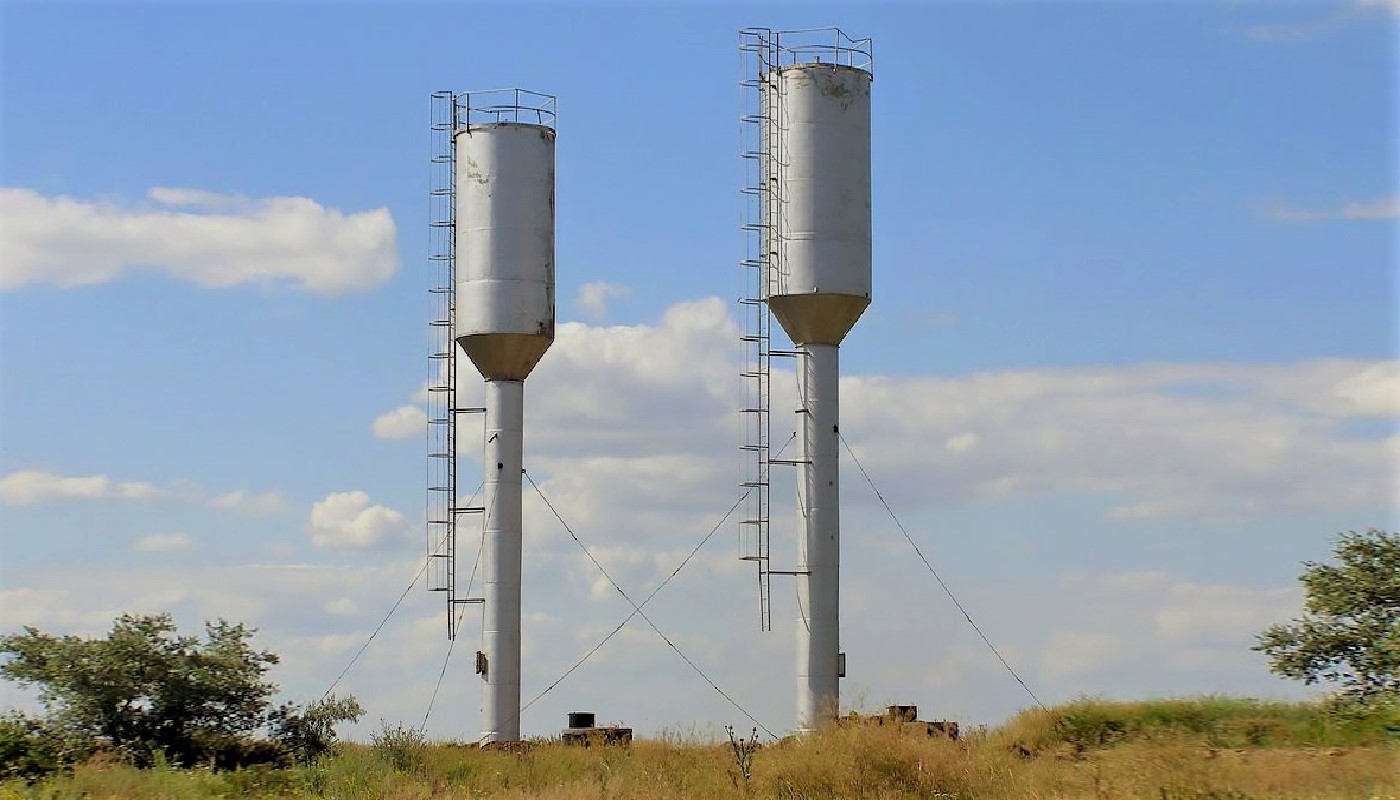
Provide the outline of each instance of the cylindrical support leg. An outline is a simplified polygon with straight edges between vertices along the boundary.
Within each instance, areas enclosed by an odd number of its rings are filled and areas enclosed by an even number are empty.
[[[839,711],[838,665],[839,657],[839,485],[838,468],[839,446],[839,349],[833,345],[802,345],[798,381],[801,427],[798,475],[799,511],[797,596],[798,600],[797,641],[797,723],[804,733],[815,729],[822,721],[834,718]]]
[[[522,535],[523,381],[487,381],[485,401],[484,487],[485,525],[483,550],[485,575],[482,641],[486,664],[483,692],[482,742],[516,741],[520,739],[521,585]]]

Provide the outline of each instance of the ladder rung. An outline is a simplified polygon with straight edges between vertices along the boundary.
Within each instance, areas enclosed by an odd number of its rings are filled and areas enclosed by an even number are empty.
[[[787,465],[811,464],[813,462],[809,459],[779,459],[774,458],[766,460],[768,464]]]
[[[470,414],[483,413],[487,410],[483,407],[460,407],[452,410],[456,413]]]
[[[741,487],[751,488],[767,486],[770,484],[766,481],[745,481],[740,484]]]
[[[484,513],[486,507],[482,506],[468,506],[464,507],[454,507],[450,510],[455,513]]]

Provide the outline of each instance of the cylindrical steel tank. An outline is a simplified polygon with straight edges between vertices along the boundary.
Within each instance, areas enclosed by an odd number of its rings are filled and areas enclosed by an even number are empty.
[[[872,74],[864,69],[833,63],[801,63],[776,69],[765,83],[767,213],[767,303],[799,351],[798,388],[801,406],[798,470],[799,532],[797,546],[796,707],[799,728],[807,733],[839,711],[839,679],[843,673],[839,631],[840,514],[839,503],[839,345],[871,301],[871,163],[870,106]]]
[[[456,335],[459,343],[486,380],[523,380],[553,342],[555,325],[555,253],[554,216],[555,131],[548,126],[513,122],[469,125],[456,132]]]
[[[781,68],[775,77],[776,91],[768,88],[765,99],[770,125],[776,126],[777,149],[769,158],[769,174],[776,179],[777,226],[770,241],[769,306],[790,337],[798,344],[839,344],[871,301],[871,197],[870,124],[871,72],[838,64],[805,63]]]
[[[486,380],[485,398],[482,665],[484,669],[482,742],[516,741],[520,736],[522,505],[524,380],[553,342],[555,327],[555,131],[549,125],[496,121],[466,125],[455,131],[455,339]]]

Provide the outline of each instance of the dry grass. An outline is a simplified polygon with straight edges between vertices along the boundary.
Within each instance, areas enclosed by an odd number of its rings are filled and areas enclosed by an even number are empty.
[[[694,736],[639,741],[629,748],[578,748],[545,741],[516,753],[442,744],[395,748],[347,745],[315,766],[288,770],[247,770],[230,773],[161,769],[139,771],[114,763],[92,763],[31,788],[15,782],[0,787],[0,798],[145,798],[282,797],[408,800],[464,797],[576,799],[757,798],[959,798],[964,800],[1112,798],[1158,800],[1400,800],[1400,750],[1386,732],[1375,743],[1366,738],[1370,723],[1328,730],[1295,704],[1267,709],[1209,698],[1178,705],[1080,703],[1062,709],[1075,724],[1053,724],[1045,714],[1025,714],[998,729],[974,731],[960,741],[914,736],[888,726],[836,725],[813,737],[779,742],[758,750],[746,778],[729,745]],[[1239,736],[1257,739],[1267,736],[1357,740],[1350,746],[1223,746]],[[1089,746],[1075,737],[1099,737],[1103,730],[1114,731],[1102,745]]]

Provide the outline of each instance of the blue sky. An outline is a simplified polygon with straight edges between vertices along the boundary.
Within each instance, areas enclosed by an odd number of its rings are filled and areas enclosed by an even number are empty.
[[[425,374],[427,113],[430,91],[518,85],[558,95],[558,341],[531,380],[526,462],[630,591],[648,592],[732,502],[739,469],[734,299],[740,286],[737,29],[835,25],[875,41],[873,124],[875,302],[843,346],[843,429],[945,575],[1048,700],[1088,693],[1134,696],[1217,690],[1290,694],[1247,649],[1253,630],[1297,611],[1297,562],[1324,557],[1334,530],[1396,524],[1396,6],[1356,4],[503,5],[6,3],[2,12],[0,182],[6,189],[0,269],[0,493],[3,623],[97,632],[118,610],[172,608],[187,625],[219,614],[252,620],[288,659],[280,676],[290,696],[322,691],[414,573],[421,542],[423,447],[409,411],[373,430],[380,416],[414,403]],[[994,721],[1025,704],[921,570],[846,463],[846,687],[974,721]],[[790,588],[780,587],[773,635],[756,634],[750,581],[727,533],[657,601],[656,617],[773,727],[790,726]],[[580,703],[650,731],[676,722],[731,723],[734,712],[640,630],[631,630],[526,715],[526,732],[547,732]],[[526,507],[534,565],[527,568],[527,692],[550,681],[627,612],[539,507]],[[377,718],[420,715],[444,653],[436,598],[418,591],[348,681]],[[431,728],[437,736],[475,732],[476,681],[462,659]],[[618,286],[604,306],[579,300],[584,285]],[[878,655],[898,636],[922,641],[906,658]]]

